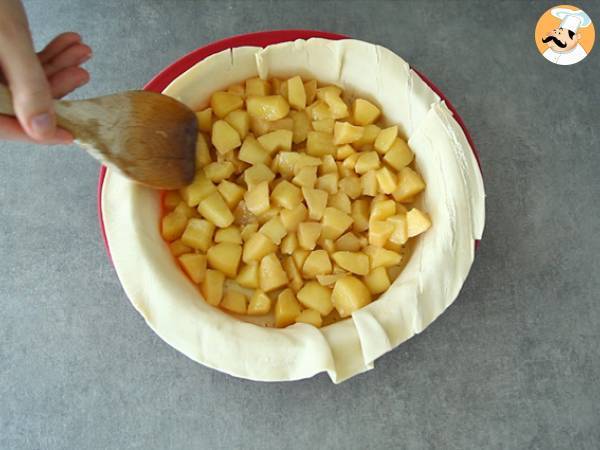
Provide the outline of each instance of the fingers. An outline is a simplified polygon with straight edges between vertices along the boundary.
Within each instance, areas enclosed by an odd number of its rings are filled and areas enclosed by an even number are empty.
[[[89,75],[87,71],[77,66],[84,63],[91,57],[92,51],[90,47],[82,43],[80,35],[69,31],[54,38],[38,56],[43,65],[44,70],[49,80],[53,98],[61,98],[89,81]]]
[[[12,92],[14,109],[20,124],[29,136],[38,142],[47,141],[53,138],[56,133],[55,119],[52,106],[53,102],[48,81],[33,46],[23,13],[22,15],[14,18],[10,27],[2,26],[0,32],[0,61],[6,79]],[[19,10],[12,10],[12,14],[19,14]]]
[[[9,140],[31,142],[35,142],[39,143],[41,141],[34,141],[23,129],[16,119],[0,115],[0,139],[5,140]],[[62,129],[57,129],[54,135],[42,142],[42,143],[51,145],[58,144],[67,144],[73,142],[73,135]]]
[[[74,32],[67,32],[61,34],[57,36],[40,52],[38,54],[40,61],[44,64],[48,62],[54,58],[68,48],[80,42],[81,42],[81,36]]]
[[[76,89],[82,86],[88,82],[90,78],[89,74],[85,69],[78,67],[69,67],[56,73],[50,77],[50,86],[53,98],[61,98]]]
[[[11,140],[16,140],[31,141],[31,138],[25,133],[20,125],[16,119],[5,116],[0,116],[0,139]]]
[[[68,47],[57,54],[49,60],[43,63],[43,67],[47,77],[49,78],[64,69],[81,65],[91,57],[91,49],[86,45],[80,43],[76,43]]]

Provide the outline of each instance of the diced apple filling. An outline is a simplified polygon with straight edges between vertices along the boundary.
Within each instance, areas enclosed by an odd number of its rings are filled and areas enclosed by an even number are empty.
[[[432,226],[430,215],[412,205],[427,185],[415,167],[415,154],[399,133],[398,125],[383,124],[384,111],[369,99],[356,98],[349,104],[341,88],[294,76],[288,79],[250,79],[214,93],[206,107],[196,112],[199,128],[196,150],[197,172],[192,184],[178,191],[166,192],[162,198],[161,234],[185,274],[198,288],[207,303],[233,314],[270,317],[275,327],[304,324],[320,327],[349,316],[387,291],[401,271],[405,245]]]

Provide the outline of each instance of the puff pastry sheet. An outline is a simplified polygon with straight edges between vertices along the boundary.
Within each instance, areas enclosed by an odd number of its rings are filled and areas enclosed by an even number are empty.
[[[475,157],[461,128],[443,102],[399,56],[383,47],[356,40],[333,41],[315,38],[273,45],[265,48],[253,47],[234,48],[208,57],[174,80],[163,92],[194,108],[205,108],[213,92],[257,75],[266,78],[299,75],[342,86],[346,91],[374,101],[380,106],[388,123],[397,124],[416,156],[416,163],[427,184],[419,205],[432,216],[433,227],[419,238],[408,264],[386,293],[348,319],[319,329],[303,324],[296,324],[284,329],[265,328],[238,320],[203,301],[198,290],[178,268],[159,232],[160,201],[158,192],[135,184],[114,171],[107,171],[102,193],[102,214],[113,262],[127,296],[152,329],[170,345],[201,364],[238,377],[263,381],[280,381],[307,378],[325,370],[335,384],[372,368],[376,359],[424,329],[450,305],[457,296],[474,260],[474,240],[481,238],[485,219],[483,181]]]

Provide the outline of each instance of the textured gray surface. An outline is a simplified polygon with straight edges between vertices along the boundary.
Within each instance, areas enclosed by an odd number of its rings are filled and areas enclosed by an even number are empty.
[[[392,48],[437,83],[460,111],[480,151],[488,196],[486,233],[469,278],[457,302],[423,333],[377,361],[376,369],[335,387],[325,374],[301,382],[264,384],[238,380],[195,364],[156,337],[126,300],[100,241],[96,210],[97,163],[73,147],[42,148],[0,142],[0,449],[215,448],[284,448],[531,449],[596,449],[600,447],[600,218],[598,200],[600,193],[599,75],[600,47],[576,67],[557,67],[543,60],[535,49],[532,36],[537,17],[552,3],[498,2],[336,2],[166,1],[30,0],[26,2],[38,45],[67,28],[81,32],[96,54],[89,67],[94,80],[77,95],[88,96],[141,86],[166,64],[198,46],[233,34],[266,29],[300,27],[337,31]],[[579,3],[599,24],[600,3]]]

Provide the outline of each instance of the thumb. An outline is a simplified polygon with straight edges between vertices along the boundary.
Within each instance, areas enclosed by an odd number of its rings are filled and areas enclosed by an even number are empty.
[[[53,110],[53,101],[48,81],[40,62],[34,50],[29,31],[26,25],[16,23],[13,28],[11,33],[0,40],[0,61],[5,76],[13,96],[13,106],[17,117],[21,125],[28,135],[35,140],[40,141],[48,140],[55,136],[56,128],[55,118]]]

